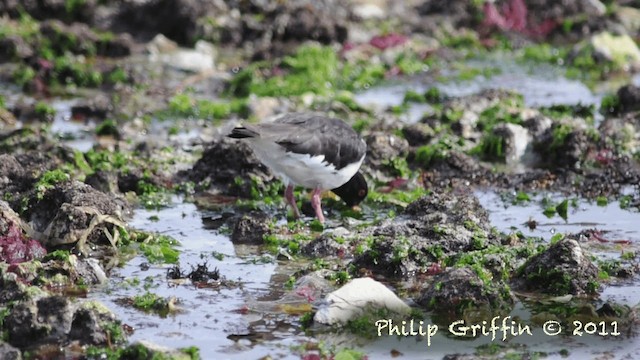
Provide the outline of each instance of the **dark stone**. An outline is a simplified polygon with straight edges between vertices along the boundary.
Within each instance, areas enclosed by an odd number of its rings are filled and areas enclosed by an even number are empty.
[[[384,132],[378,132],[368,135],[365,139],[367,146],[367,154],[364,162],[371,166],[378,167],[385,163],[391,159],[399,157],[406,157],[409,145],[406,139],[401,138],[395,135],[383,133]]]
[[[32,56],[34,52],[32,47],[21,37],[16,35],[8,35],[0,39],[0,63],[2,63],[17,60],[23,60],[28,58]]]
[[[21,351],[7,343],[2,340],[0,340],[0,359],[7,360],[22,360]]]
[[[335,236],[330,233],[324,233],[302,246],[301,253],[309,257],[339,257],[345,254],[347,246],[343,243],[337,242]]]
[[[149,40],[159,33],[164,35],[182,45],[189,46],[193,45],[198,38],[198,20],[206,15],[211,10],[215,9],[215,5],[206,1],[192,0],[153,0],[149,1],[126,1],[120,6],[119,11],[113,20],[112,29],[121,32],[128,32],[137,36],[144,40]]]
[[[462,314],[467,308],[481,308],[491,311],[510,311],[515,302],[515,298],[506,285],[499,282],[483,282],[475,272],[470,267],[464,267],[460,268],[448,268],[442,273],[436,276],[430,284],[421,295],[417,301],[420,305],[424,306],[427,310],[441,313],[458,314]]]
[[[630,84],[622,87],[618,90],[617,95],[619,99],[620,103],[620,107],[621,111],[626,112],[630,112],[640,110],[640,87]]]
[[[231,235],[231,239],[234,244],[257,244],[255,245],[263,244],[263,237],[271,232],[269,224],[271,218],[268,214],[261,212],[251,212],[240,217],[233,226],[233,231]]]
[[[580,168],[582,163],[586,157],[589,149],[595,145],[593,139],[591,139],[585,130],[575,129],[568,133],[565,137],[561,139],[561,144],[554,136],[554,132],[561,124],[554,124],[534,145],[534,149],[540,156],[545,165],[551,168],[574,169]]]
[[[70,304],[66,297],[60,296],[43,297],[37,301],[31,300],[19,303],[14,306],[5,320],[5,328],[9,336],[9,343],[16,347],[23,348],[35,345],[35,343],[42,343],[53,342],[58,343],[63,341],[70,328],[72,316]]]
[[[265,165],[260,162],[246,143],[242,141],[223,138],[211,144],[204,152],[201,158],[194,165],[190,171],[180,173],[181,176],[185,176],[190,180],[196,182],[208,182],[213,190],[222,194],[248,198],[252,196],[252,178],[260,180],[257,186],[259,190],[265,189],[267,185],[276,180]],[[236,179],[241,180],[236,183]]]
[[[153,173],[145,172],[142,169],[138,168],[136,169],[131,169],[126,172],[119,172],[117,182],[119,191],[123,193],[132,191],[138,194],[142,194],[141,182],[163,188],[165,181],[161,178]]]
[[[0,2],[0,14],[5,13],[14,18],[19,18],[24,11],[37,20],[54,19],[58,19],[70,22],[74,21],[87,22],[91,22],[96,9],[97,0],[87,0],[72,2],[76,5],[70,9],[68,6],[69,1],[61,0],[5,0]]]
[[[560,296],[569,294],[576,295],[595,294],[598,290],[598,268],[592,262],[576,240],[570,239],[564,239],[552,245],[545,251],[532,257],[518,270],[512,282],[514,289],[525,291],[534,291],[555,296]]]
[[[455,0],[444,2],[437,0],[426,0],[416,7],[418,14],[425,16],[432,16],[434,15],[445,16],[450,19],[451,23],[458,26],[465,26],[474,27],[478,25],[479,7],[473,3],[466,0]]]
[[[73,119],[85,119],[89,118],[101,120],[105,119],[112,108],[111,99],[105,94],[101,94],[88,99],[84,99],[71,107],[71,111]]]
[[[111,171],[105,171],[99,170],[85,177],[85,183],[102,192],[107,193],[114,193],[118,191],[118,177],[116,173]]]
[[[120,222],[129,214],[130,210],[128,203],[122,199],[99,191],[86,184],[76,181],[69,181],[56,184],[53,188],[47,190],[40,196],[36,194],[31,195],[28,208],[23,215],[31,224],[35,230],[46,235],[47,247],[62,245],[73,245],[84,232],[89,231],[87,242],[94,244],[110,244],[104,232],[105,228],[111,234],[115,225],[108,221],[100,220],[96,223],[91,223],[96,216],[108,215]]]
[[[16,274],[10,273],[0,273],[0,304],[5,305],[10,302],[23,300],[25,296],[25,286],[21,283]]]
[[[353,264],[387,276],[409,278],[422,273],[428,274],[433,271],[433,267],[441,258],[472,250],[479,250],[491,245],[499,245],[501,241],[499,236],[494,232],[489,222],[488,213],[481,207],[477,198],[471,194],[441,191],[421,198],[408,205],[403,214],[396,219],[383,221],[380,225],[370,227],[361,232],[359,236],[372,236],[375,240],[368,249],[354,259]]]
[[[98,39],[97,35],[90,27],[85,24],[79,23],[75,23],[71,25],[67,25],[57,20],[48,20],[40,23],[40,32],[44,38],[48,39],[51,44],[53,50],[60,54],[66,51],[70,51],[75,54],[92,55],[96,50],[96,43]]]
[[[95,313],[87,309],[80,309],[74,313],[74,315],[69,336],[71,339],[78,340],[83,344],[99,345],[107,342],[107,333],[103,331],[98,332],[94,330],[100,327],[99,322]]]
[[[416,123],[409,125],[405,126],[402,130],[404,136],[410,146],[420,146],[428,144],[434,136],[435,132],[429,125],[421,123]]]
[[[104,346],[114,341],[119,341],[123,339],[113,339],[114,334],[110,334],[104,326],[111,323],[115,326],[120,326],[114,314],[109,311],[99,303],[93,302],[88,302],[83,304],[74,312],[72,321],[68,336],[70,341],[78,341],[83,345],[87,345]]]
[[[131,55],[136,49],[136,44],[134,40],[129,33],[122,33],[124,34],[119,34],[113,38],[109,38],[109,39],[98,42],[97,50],[97,54],[101,56],[117,58],[118,57],[123,57]]]

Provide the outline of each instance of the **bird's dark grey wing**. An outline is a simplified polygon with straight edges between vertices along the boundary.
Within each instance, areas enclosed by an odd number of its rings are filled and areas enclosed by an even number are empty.
[[[314,155],[325,155],[325,161],[335,166],[337,170],[341,169],[350,164],[359,161],[366,152],[366,145],[352,128],[341,120],[320,115],[304,113],[306,114],[289,114],[278,119],[272,125],[280,124],[287,127],[288,131],[275,137],[274,141],[289,152]]]

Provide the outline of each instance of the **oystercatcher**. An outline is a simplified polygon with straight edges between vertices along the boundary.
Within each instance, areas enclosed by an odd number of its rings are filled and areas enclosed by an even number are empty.
[[[293,195],[293,189],[295,185],[313,189],[311,203],[319,222],[325,222],[321,206],[320,196],[323,190],[331,190],[339,196],[350,206],[358,204],[366,197],[368,190],[367,184],[359,169],[365,157],[366,151],[366,144],[353,129],[341,120],[316,113],[290,113],[276,117],[273,121],[254,125],[246,125],[234,128],[228,136],[232,138],[246,139],[257,157],[276,174],[282,178],[286,186],[285,199],[292,208],[295,218],[301,217]]]

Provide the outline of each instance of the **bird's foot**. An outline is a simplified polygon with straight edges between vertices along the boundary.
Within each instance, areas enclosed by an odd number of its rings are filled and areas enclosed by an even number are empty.
[[[288,185],[285,190],[285,198],[287,202],[291,207],[295,218],[297,219],[301,217],[301,216],[296,203],[293,192],[293,185]]]
[[[311,203],[314,210],[318,219],[323,224],[325,220],[321,206],[321,201],[320,196],[322,192],[322,190],[317,188],[313,191],[311,198]]]

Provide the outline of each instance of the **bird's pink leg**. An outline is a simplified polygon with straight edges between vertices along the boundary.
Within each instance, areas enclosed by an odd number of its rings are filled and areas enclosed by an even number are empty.
[[[317,217],[320,222],[323,223],[325,219],[322,211],[321,204],[320,196],[322,192],[322,189],[316,188],[313,192],[312,194],[311,201],[312,206],[315,211]]]
[[[293,192],[293,188],[294,188],[292,184],[290,184],[286,187],[285,192],[285,198],[288,204],[292,207],[293,212],[295,219],[300,218],[300,214],[295,200]]]

